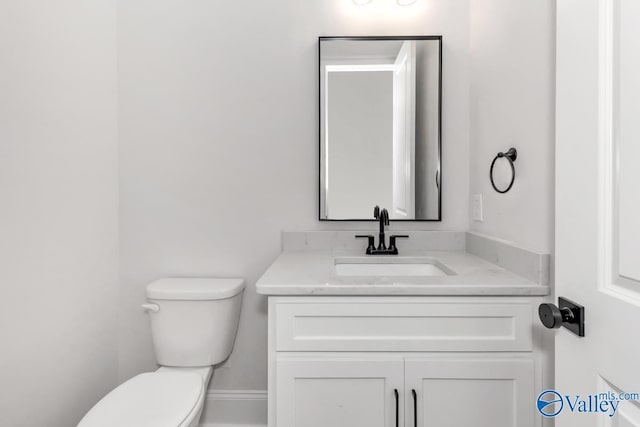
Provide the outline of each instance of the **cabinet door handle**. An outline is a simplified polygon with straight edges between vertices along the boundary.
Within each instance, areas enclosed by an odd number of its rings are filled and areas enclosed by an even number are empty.
[[[414,427],[418,427],[417,405],[417,393],[415,389],[412,389],[412,393],[414,405]]]
[[[399,393],[397,389],[394,389],[395,401],[395,426],[398,427],[399,427]]]

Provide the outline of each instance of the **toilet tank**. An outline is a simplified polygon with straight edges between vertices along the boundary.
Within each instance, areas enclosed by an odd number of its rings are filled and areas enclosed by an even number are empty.
[[[159,365],[165,366],[188,367],[211,366],[224,361],[231,353],[236,335],[244,288],[244,280],[237,278],[165,278],[150,283],[146,289],[147,304],[142,306],[149,314],[152,337],[156,358]]]

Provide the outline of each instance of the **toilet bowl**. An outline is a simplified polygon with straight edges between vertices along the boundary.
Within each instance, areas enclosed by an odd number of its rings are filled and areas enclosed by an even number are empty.
[[[156,281],[147,286],[146,293],[148,302],[141,306],[149,313],[155,354],[160,368],[156,371],[137,375],[119,386],[97,403],[79,423],[78,427],[194,427],[198,425],[214,365],[224,361],[230,354],[235,340],[245,282],[241,279],[218,279],[170,278]]]

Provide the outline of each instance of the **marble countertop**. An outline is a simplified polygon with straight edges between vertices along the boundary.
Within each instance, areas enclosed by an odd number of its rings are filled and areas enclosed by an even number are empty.
[[[335,258],[352,257],[372,258],[359,253],[324,250],[318,251],[284,251],[256,283],[257,293],[265,295],[394,295],[400,296],[415,295],[454,296],[540,296],[549,295],[550,290],[549,286],[534,283],[505,269],[464,251],[415,251],[405,253],[400,257],[425,257],[434,258],[456,274],[443,276],[399,277],[380,277],[338,276],[335,271]]]

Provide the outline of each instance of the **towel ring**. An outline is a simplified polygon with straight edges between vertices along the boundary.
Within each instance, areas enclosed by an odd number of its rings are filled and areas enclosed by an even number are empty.
[[[490,171],[490,180],[493,187],[497,192],[503,194],[509,191],[512,187],[514,183],[515,179],[515,168],[514,163],[517,158],[517,150],[512,147],[506,152],[499,152],[493,160],[491,164]],[[494,166],[496,162],[499,158],[505,158],[509,161],[511,168],[512,172],[512,176],[511,181],[507,188],[503,190],[498,189],[494,181],[493,176]]]

